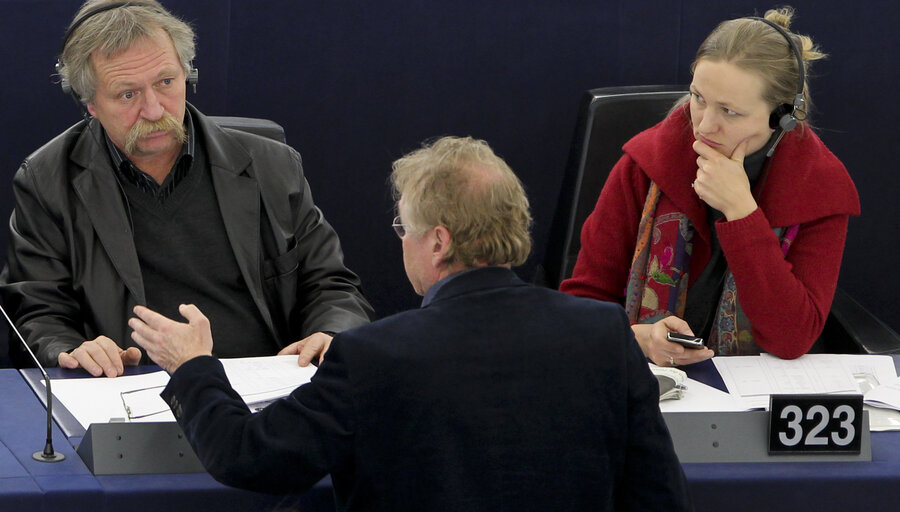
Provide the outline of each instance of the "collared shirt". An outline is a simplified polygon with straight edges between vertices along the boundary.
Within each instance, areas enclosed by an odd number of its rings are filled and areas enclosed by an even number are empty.
[[[111,140],[104,129],[104,135],[107,147],[113,166],[116,170],[119,177],[134,185],[144,192],[156,198],[158,202],[163,202],[188,173],[194,160],[195,148],[195,131],[190,112],[186,108],[184,120],[187,136],[187,140],[183,145],[181,151],[172,168],[162,184],[158,184],[153,177],[141,170],[130,161],[127,157]]]
[[[450,281],[455,278],[469,272],[484,268],[486,267],[473,267],[449,275],[443,278],[430,287],[426,292],[421,303],[421,307],[425,307],[429,305],[431,301],[433,301],[439,290]]]

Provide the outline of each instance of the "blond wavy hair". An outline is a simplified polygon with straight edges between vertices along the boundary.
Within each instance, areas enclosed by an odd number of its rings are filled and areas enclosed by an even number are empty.
[[[797,60],[788,42],[777,30],[765,23],[753,18],[739,18],[721,22],[700,45],[691,68],[692,73],[701,60],[728,62],[760,76],[764,83],[763,98],[773,109],[782,104],[792,104],[798,90],[800,75],[797,65]],[[786,6],[766,11],[764,18],[784,28],[794,41],[801,54],[804,65],[806,78],[803,85],[804,111],[796,113],[797,119],[802,121],[812,108],[812,102],[809,90],[810,67],[813,62],[827,57],[809,37],[790,32],[790,25],[795,13],[793,8]],[[686,95],[677,102],[673,110],[686,103],[691,95]]]
[[[398,203],[402,197],[407,217],[402,219],[410,233],[420,233],[436,226],[443,226],[450,232],[452,242],[444,261],[451,264],[460,263],[467,267],[480,265],[520,265],[526,261],[531,249],[530,227],[532,222],[527,196],[520,181],[503,159],[497,156],[485,141],[471,138],[443,137],[394,161],[391,179],[395,199]]]

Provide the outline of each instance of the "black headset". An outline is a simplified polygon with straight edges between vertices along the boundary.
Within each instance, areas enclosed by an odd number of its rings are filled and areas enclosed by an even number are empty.
[[[758,20],[769,25],[785,38],[789,45],[791,50],[797,61],[799,78],[798,89],[792,104],[786,103],[778,105],[770,114],[769,123],[770,128],[774,129],[780,127],[785,133],[790,131],[798,124],[797,112],[805,114],[803,109],[805,102],[803,94],[805,83],[805,70],[802,55],[794,40],[784,28],[773,22],[767,19],[759,17],[751,17],[750,19]]]
[[[55,67],[58,74],[62,66],[62,54],[69,40],[77,28],[87,20],[95,15],[109,10],[134,6],[146,7],[151,9],[158,10],[155,6],[139,2],[128,1],[124,2],[114,2],[96,7],[88,11],[72,22],[64,35],[58,58]],[[60,85],[64,94],[70,95],[84,112],[87,118],[88,115],[79,97],[72,88],[70,83],[60,75]],[[198,71],[191,61],[186,80],[187,84],[192,85],[195,93],[198,80]]]

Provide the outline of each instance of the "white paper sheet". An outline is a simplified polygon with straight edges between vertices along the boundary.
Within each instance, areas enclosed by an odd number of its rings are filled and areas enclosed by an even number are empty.
[[[900,430],[900,411],[869,406],[865,404],[864,409],[869,412],[869,419],[870,431],[895,431]]]
[[[900,377],[892,381],[884,383],[877,387],[866,392],[864,396],[866,403],[874,406],[900,410]]]
[[[52,384],[53,395],[86,429],[92,423],[105,423],[113,421],[176,421],[166,403],[158,396],[169,380],[168,374],[162,371],[147,374],[110,378],[53,379]],[[149,390],[148,399],[155,397],[156,409],[159,413],[129,420],[121,393],[133,393],[141,390]],[[155,389],[155,394],[149,391]]]
[[[299,386],[309,382],[317,370],[317,366],[298,367],[296,355],[278,356],[247,358],[220,359],[233,388],[238,392],[248,405],[271,400],[286,396]]]
[[[151,422],[156,421],[176,421],[168,406],[159,395],[170,379],[166,372],[160,371],[148,374],[107,378],[53,379],[53,396],[87,429],[91,423],[106,423],[112,421]],[[221,359],[230,383],[252,409],[258,408],[260,402],[267,402],[288,395],[297,387],[310,381],[317,368],[311,365],[305,368],[297,366],[297,355],[250,358]]]
[[[739,398],[695,380],[688,378],[684,384],[685,388],[681,399],[660,401],[659,405],[662,412],[707,412],[730,411],[742,411],[749,410]]]
[[[716,357],[713,361],[729,391],[733,394],[748,398],[756,397],[760,400],[771,394],[857,393],[863,393],[883,382],[889,382],[897,378],[892,358],[888,356],[833,354],[808,354],[794,360],[783,360],[769,354],[764,354],[757,356],[738,356]]]

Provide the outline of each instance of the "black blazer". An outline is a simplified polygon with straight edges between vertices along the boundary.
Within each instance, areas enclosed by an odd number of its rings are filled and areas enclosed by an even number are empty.
[[[491,267],[463,273],[446,283],[428,305],[338,334],[313,380],[254,416],[228,385],[220,364],[210,356],[191,360],[176,371],[163,394],[202,461],[213,476],[226,484],[268,492],[292,492],[310,487],[328,472],[332,473],[338,510],[690,510],[684,477],[658,406],[658,388],[620,306],[571,296],[524,283],[505,267]]]

